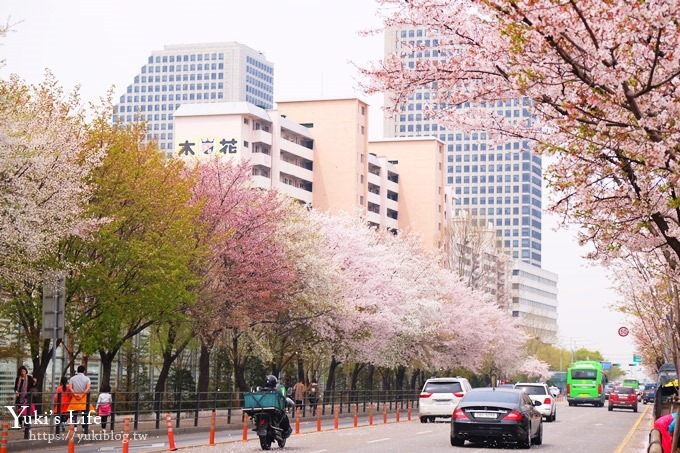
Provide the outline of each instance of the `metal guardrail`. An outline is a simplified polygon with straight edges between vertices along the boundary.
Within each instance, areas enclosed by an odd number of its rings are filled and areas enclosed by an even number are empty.
[[[176,428],[191,426],[195,427],[207,423],[215,411],[220,424],[242,424],[243,397],[241,392],[218,392],[196,393],[180,392],[163,394],[112,392],[112,412],[108,421],[111,431],[115,429],[117,421],[127,417],[131,419],[133,429],[158,430],[166,419],[166,414],[170,414]],[[302,418],[317,416],[317,410],[321,415],[351,413],[355,410],[366,414],[369,410],[380,411],[386,407],[389,412],[397,409],[404,410],[417,407],[419,394],[417,391],[342,391],[338,392],[324,392],[316,402],[307,395],[301,405],[289,409],[294,417],[299,410]],[[45,430],[58,433],[64,426],[55,425],[54,406],[61,410],[60,401],[54,402],[54,393],[42,396],[36,410],[41,416],[36,424],[32,418],[24,427],[24,439],[29,439],[31,430]],[[87,398],[86,407],[93,411],[97,398],[96,393],[90,393]],[[97,422],[96,412],[91,412],[89,418],[73,420],[81,425],[83,421],[93,424]],[[13,424],[15,421],[9,412],[3,412],[0,422]],[[90,426],[84,422],[85,433]],[[29,400],[28,405],[34,403]]]

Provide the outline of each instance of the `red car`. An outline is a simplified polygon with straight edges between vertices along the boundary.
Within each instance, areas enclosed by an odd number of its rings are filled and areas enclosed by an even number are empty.
[[[609,400],[608,410],[612,411],[614,407],[631,409],[636,413],[638,404],[637,395],[634,388],[628,387],[615,387],[611,392],[609,396]]]

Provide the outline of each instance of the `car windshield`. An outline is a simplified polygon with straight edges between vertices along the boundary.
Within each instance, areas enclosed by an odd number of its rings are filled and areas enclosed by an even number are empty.
[[[630,394],[634,393],[634,389],[630,387],[620,387],[616,388],[615,392],[619,394]]]
[[[654,390],[656,387],[656,385],[654,384],[648,384],[645,386],[645,390]]]
[[[514,403],[518,403],[518,393],[509,391],[503,391],[485,390],[483,391],[474,391],[467,393],[463,400],[466,402],[493,402]]]
[[[453,393],[462,391],[462,385],[458,382],[429,382],[425,384],[423,392],[438,393]]]
[[[546,393],[545,388],[541,386],[530,386],[518,385],[514,388],[521,390],[530,395],[545,395]]]

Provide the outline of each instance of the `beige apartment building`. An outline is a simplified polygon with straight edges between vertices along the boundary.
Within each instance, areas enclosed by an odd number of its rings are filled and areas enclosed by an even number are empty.
[[[444,143],[434,138],[415,137],[411,138],[398,138],[370,141],[368,148],[371,155],[382,156],[399,170],[399,217],[398,222],[400,230],[411,230],[421,235],[425,249],[441,248],[442,230],[447,218],[446,204],[446,194],[444,182]]]
[[[314,161],[313,140],[309,129],[283,117],[274,110],[265,110],[246,102],[229,102],[225,103],[183,104],[175,113],[175,133],[177,138],[174,155],[191,162],[217,155],[227,158],[248,159],[253,166],[253,182],[255,186],[267,189],[274,188],[305,204],[311,204],[313,200],[313,173]]]
[[[368,125],[368,105],[357,98],[278,102],[277,107],[287,118],[310,127],[314,136],[315,148],[315,170],[314,207],[331,212],[364,212],[369,222],[385,227],[414,231],[422,236],[424,248],[431,249],[439,247],[442,227],[446,218],[446,204],[444,186],[444,150],[442,142],[434,138],[399,138],[369,142],[367,137]]]
[[[441,233],[447,217],[444,184],[444,150],[442,142],[434,138],[399,138],[368,142],[368,105],[358,98],[280,102],[277,110],[265,110],[245,102],[183,104],[175,113],[175,134],[174,155],[192,162],[217,154],[226,158],[247,159],[253,164],[253,185],[264,188],[273,188],[317,209],[335,214],[342,212],[359,213],[371,224],[383,228],[414,231],[422,237],[424,247],[430,250],[441,246]]]

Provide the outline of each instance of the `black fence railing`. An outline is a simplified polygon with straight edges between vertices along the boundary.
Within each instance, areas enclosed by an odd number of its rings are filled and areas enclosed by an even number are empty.
[[[140,392],[129,393],[123,392],[112,392],[111,414],[107,421],[107,429],[115,430],[116,425],[126,418],[130,419],[133,431],[159,429],[164,425],[168,415],[172,418],[175,427],[209,425],[214,411],[219,425],[242,424],[243,395],[239,392],[218,392],[198,393],[180,392],[159,394]],[[386,408],[389,412],[417,407],[419,393],[415,391],[372,391],[353,391],[323,392],[321,397],[314,399],[306,395],[302,403],[289,409],[294,417],[299,410],[301,418],[340,414],[366,413],[371,410],[381,413]],[[16,428],[19,424],[24,431],[24,438],[29,439],[31,430],[47,430],[57,433],[67,429],[69,424],[82,425],[86,434],[90,428],[99,424],[101,420],[97,415],[96,409],[97,393],[88,394],[86,405],[87,411],[70,411],[60,394],[44,394],[37,402],[30,397],[23,414],[30,413],[30,416],[20,416],[18,421],[9,411],[3,412],[0,421]],[[15,408],[15,414],[19,414],[21,410]]]

